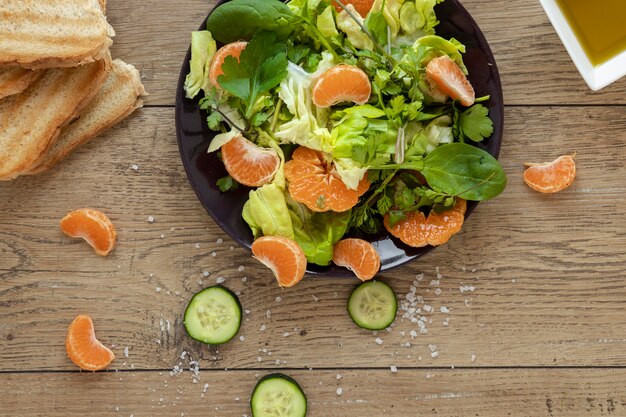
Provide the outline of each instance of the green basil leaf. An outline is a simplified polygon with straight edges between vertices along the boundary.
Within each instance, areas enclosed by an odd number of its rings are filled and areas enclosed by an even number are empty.
[[[507,180],[505,173],[497,160],[488,153],[476,147],[461,143],[452,143],[454,144],[442,145],[437,148],[424,159],[424,167],[421,172],[434,190],[450,195],[473,201],[485,201],[497,196],[506,188]]]

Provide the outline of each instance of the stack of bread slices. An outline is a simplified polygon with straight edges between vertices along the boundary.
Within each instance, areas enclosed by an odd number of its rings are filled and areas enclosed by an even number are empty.
[[[115,33],[105,17],[105,0],[0,0],[0,180],[10,180],[22,175],[32,175],[51,168],[77,148],[128,116],[143,104],[142,97],[146,94],[138,72],[134,67],[119,60],[112,60],[109,51]]]

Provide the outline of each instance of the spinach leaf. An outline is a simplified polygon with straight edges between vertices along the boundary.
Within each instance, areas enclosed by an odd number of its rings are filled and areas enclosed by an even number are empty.
[[[502,168],[496,159],[488,153],[476,147],[461,143],[454,143],[438,147],[424,159],[422,173],[431,187],[435,190],[446,194],[463,198],[467,200],[478,201],[488,200],[497,196],[504,190],[507,182],[506,176]]]
[[[241,40],[250,40],[254,34],[261,30],[267,30],[275,32],[281,38],[287,38],[301,21],[299,17],[292,13],[288,6],[278,0],[232,0],[218,7],[209,17],[207,24],[207,28],[217,40],[223,43],[229,43]]]

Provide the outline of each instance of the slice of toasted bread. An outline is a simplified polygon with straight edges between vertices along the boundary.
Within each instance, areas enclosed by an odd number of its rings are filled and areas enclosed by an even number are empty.
[[[51,168],[80,146],[99,135],[128,116],[137,109],[143,106],[142,96],[146,94],[138,72],[135,67],[120,60],[115,60],[112,64],[112,69],[106,82],[90,104],[82,111],[80,116],[75,122],[64,128],[59,137],[48,150],[33,166],[26,174],[35,174]]]
[[[11,95],[18,94],[25,90],[31,84],[37,80],[43,74],[43,70],[30,70],[19,67],[10,67],[0,67],[0,99]]]
[[[32,166],[48,148],[54,139],[59,135],[62,128],[76,118],[79,113],[97,93],[106,80],[110,64],[110,60],[101,60],[93,63],[73,68],[48,69],[37,82],[33,83],[26,91],[6,98],[0,101],[0,180],[12,179]]]
[[[108,51],[114,31],[108,23],[98,0],[74,0],[70,1],[50,0],[0,0],[0,65],[16,65],[33,69],[74,66],[103,59]]]

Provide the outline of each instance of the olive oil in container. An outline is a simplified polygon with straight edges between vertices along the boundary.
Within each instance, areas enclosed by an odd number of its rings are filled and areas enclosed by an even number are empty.
[[[565,17],[593,66],[599,66],[626,50],[626,0],[556,0]]]

